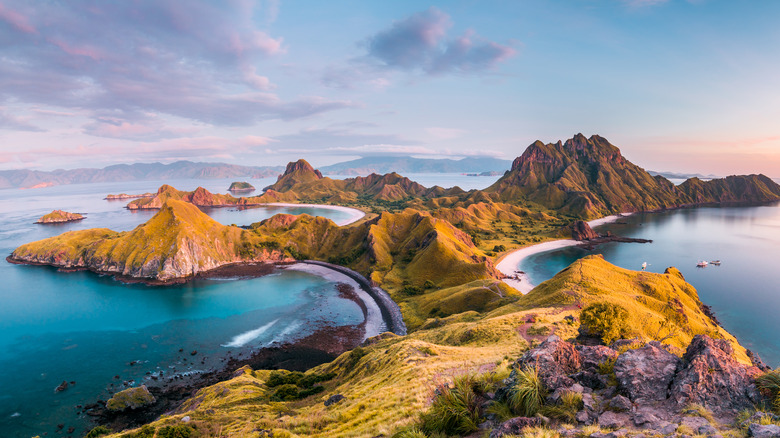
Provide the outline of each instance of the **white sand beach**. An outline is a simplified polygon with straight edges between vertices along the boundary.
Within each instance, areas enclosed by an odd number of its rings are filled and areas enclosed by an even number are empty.
[[[364,339],[375,336],[386,330],[381,311],[378,306],[375,300],[365,291],[361,287],[355,280],[341,272],[323,266],[304,263],[297,263],[281,267],[286,270],[293,270],[305,272],[321,277],[331,282],[342,283],[346,284],[352,287],[361,301],[365,304],[367,312]]]
[[[285,203],[267,203],[266,205],[272,206],[291,207],[306,207],[319,208],[339,211],[344,212],[350,215],[349,217],[335,223],[339,226],[347,225],[355,222],[367,215],[362,211],[352,208],[334,205],[318,204],[307,204]]]
[[[502,281],[524,294],[530,292],[535,286],[526,274],[517,272],[518,267],[523,259],[533,255],[575,245],[580,242],[570,239],[563,239],[561,240],[549,241],[521,248],[506,255],[496,266],[497,270],[507,276],[512,278],[506,278]],[[624,213],[601,218],[587,222],[591,228],[614,222],[621,218],[629,216],[632,213]]]

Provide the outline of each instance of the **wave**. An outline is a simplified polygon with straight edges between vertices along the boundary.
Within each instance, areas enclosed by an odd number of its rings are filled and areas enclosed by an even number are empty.
[[[277,319],[256,329],[234,336],[230,342],[226,344],[222,344],[223,347],[241,347],[254,340],[261,336],[264,333],[278,321]]]
[[[302,327],[302,323],[298,321],[294,321],[285,328],[270,341],[266,346],[269,346],[275,343],[280,343],[284,342],[286,337]]]

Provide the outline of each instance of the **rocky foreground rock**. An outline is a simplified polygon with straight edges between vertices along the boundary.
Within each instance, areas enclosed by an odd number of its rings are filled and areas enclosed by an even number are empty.
[[[584,436],[621,436],[648,431],[661,436],[675,436],[676,431],[687,431],[704,436],[719,436],[718,427],[732,423],[738,412],[755,409],[764,399],[753,380],[763,372],[757,366],[741,364],[733,356],[733,348],[727,341],[714,339],[704,335],[696,335],[681,358],[671,353],[666,345],[653,341],[646,343],[617,342],[610,347],[574,345],[552,335],[538,347],[528,351],[519,359],[504,388],[498,391],[496,398],[507,397],[518,378],[517,370],[535,367],[547,391],[546,404],[555,405],[565,392],[582,394],[582,409],[575,415],[578,426],[595,425],[614,431],[607,434],[599,433]],[[495,426],[491,438],[520,433],[518,426],[528,423],[519,417]],[[780,427],[772,425],[760,425],[757,420],[746,425],[753,436],[780,436]],[[577,429],[563,429],[558,432],[565,436],[582,436]],[[701,409],[709,413],[702,416]]]

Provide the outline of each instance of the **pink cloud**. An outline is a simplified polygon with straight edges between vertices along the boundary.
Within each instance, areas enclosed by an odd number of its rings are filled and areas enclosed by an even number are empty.
[[[98,48],[87,46],[75,46],[70,44],[59,38],[46,38],[50,43],[58,47],[67,54],[77,56],[83,56],[88,57],[96,61],[98,61],[104,58],[103,54]]]
[[[0,5],[0,19],[4,20],[13,26],[18,30],[30,34],[38,34],[37,30],[30,24],[27,18],[18,12],[8,9],[1,4]]]

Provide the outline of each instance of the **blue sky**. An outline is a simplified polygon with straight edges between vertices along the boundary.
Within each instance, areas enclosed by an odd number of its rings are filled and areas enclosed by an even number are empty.
[[[587,1],[293,1],[182,2],[169,0],[128,2],[78,1],[59,2],[2,0],[0,4],[0,169],[100,167],[111,164],[186,159],[255,165],[280,164],[303,157],[318,166],[366,155],[395,154],[433,157],[494,156],[509,159],[519,156],[530,142],[565,140],[577,133],[602,135],[618,146],[629,159],[648,169],[724,174],[760,172],[780,177],[780,57],[779,2],[640,0]]]

